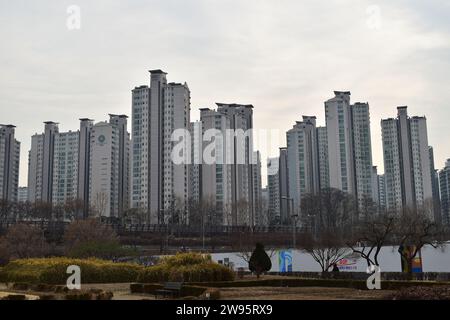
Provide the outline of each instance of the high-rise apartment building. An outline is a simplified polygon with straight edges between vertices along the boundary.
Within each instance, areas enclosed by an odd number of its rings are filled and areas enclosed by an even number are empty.
[[[200,111],[200,119],[201,126],[200,130],[193,133],[196,144],[193,148],[198,148],[199,152],[199,156],[194,156],[194,165],[198,164],[200,168],[199,174],[200,176],[201,192],[200,201],[207,207],[212,208],[212,217],[209,217],[209,223],[216,225],[233,225],[233,218],[232,214],[233,210],[232,181],[232,170],[233,166],[228,159],[229,153],[227,130],[231,129],[231,119],[226,115],[220,112],[203,107]],[[198,179],[193,178],[194,182]]]
[[[268,196],[268,220],[269,224],[274,225],[279,224],[281,220],[280,205],[280,172],[279,167],[280,157],[270,158],[267,161],[267,174],[268,184],[267,188]]]
[[[202,192],[201,185],[202,187],[201,178],[201,162],[203,158],[202,139],[202,121],[194,121],[196,122],[191,122],[189,130],[191,139],[191,152],[190,177],[189,200],[193,206],[201,203],[200,202]]]
[[[227,116],[230,120],[230,127],[231,131],[234,135],[232,141],[228,140],[228,145],[232,146],[231,154],[232,158],[231,173],[232,197],[232,225],[253,225],[256,213],[253,195],[254,186],[253,185],[253,166],[255,162],[253,156],[253,137],[252,133],[253,125],[253,106],[251,105],[217,103],[217,111]]]
[[[379,181],[378,177],[379,177],[378,173],[377,166],[373,166],[372,169],[372,177],[371,175],[372,181],[372,194],[371,199],[378,208],[380,200],[379,197],[380,197],[379,192]]]
[[[45,122],[44,134],[36,134],[32,136],[31,147],[29,153],[28,176],[28,197],[30,202],[37,202],[52,203],[53,189],[53,176],[54,154],[55,136],[59,134],[58,124],[54,122],[49,121]]]
[[[70,201],[78,199],[78,191],[79,135],[79,131],[59,132],[58,124],[54,122],[46,121],[43,134],[36,134],[32,136],[31,148],[29,152],[28,179],[28,198],[30,202],[40,202],[49,203],[55,205],[63,205]]]
[[[151,70],[150,85],[137,87],[132,91],[132,132],[133,148],[132,155],[133,159],[132,176],[132,207],[140,209],[148,214],[148,221],[153,224],[176,223],[187,223],[188,209],[190,167],[188,163],[174,163],[172,156],[173,146],[183,140],[186,145],[185,150],[190,150],[188,135],[190,123],[190,91],[186,83],[167,83],[167,73],[160,70]],[[184,134],[176,129],[184,130],[186,137],[173,137],[174,132]],[[182,212],[175,221],[174,210]],[[185,154],[181,156],[188,159],[189,155]]]
[[[441,224],[442,224],[441,205],[440,201],[439,184],[439,176],[438,171],[439,170],[435,169],[434,154],[433,147],[429,146],[430,173],[432,184],[432,193],[433,203],[434,219],[436,223]]]
[[[432,191],[431,169],[427,134],[426,117],[408,117],[407,112],[407,107],[398,107],[398,116],[395,120],[394,118],[381,120],[386,189],[386,205],[387,209],[399,210],[406,207],[413,207],[425,205],[428,201],[432,203],[433,196]]]
[[[378,175],[378,200],[379,198],[378,205],[380,211],[384,211],[386,208],[386,189],[385,176],[384,174],[382,175]]]
[[[78,218],[85,218],[89,216],[89,209],[90,205],[89,196],[89,182],[90,160],[90,151],[91,133],[93,125],[94,125],[93,120],[86,118],[81,118],[80,122],[78,159],[77,197],[81,204],[82,211],[77,213]]]
[[[335,91],[335,97],[325,102],[325,107],[327,138],[329,174],[329,185],[333,188],[339,189],[355,196],[361,206],[367,197],[372,197],[372,159],[370,126],[369,105],[366,103],[360,103],[350,104],[350,92],[343,92]]]
[[[290,206],[292,205],[291,200],[289,187],[290,181],[290,175],[288,171],[288,150],[285,146],[279,149],[279,193],[280,201],[279,199],[280,207],[280,224],[290,224],[292,220],[290,216]]]
[[[110,122],[100,122],[94,125],[90,131],[89,170],[89,196],[91,216],[100,216],[110,218],[120,218],[128,208],[129,198],[130,147],[130,143],[129,134],[127,130],[127,117],[123,115],[110,115]]]
[[[320,185],[320,189],[326,189],[330,187],[329,173],[328,152],[328,144],[327,127],[317,127],[317,139],[318,149],[319,165]]]
[[[319,193],[320,189],[319,160],[316,124],[316,117],[303,116],[303,121],[296,123],[292,129],[287,132],[287,148],[288,162],[289,184],[289,199],[293,201],[287,205],[294,206],[289,209],[291,214],[300,214],[300,208],[301,198],[306,194],[315,194]]]
[[[0,125],[0,199],[13,202],[18,201],[19,166],[20,158],[20,143],[15,138],[15,126],[11,125]]]
[[[70,132],[58,133],[54,135],[53,157],[52,195],[51,202],[56,205],[63,205],[70,201],[77,200],[78,184],[78,167],[79,135],[78,131]]]
[[[256,159],[252,165],[253,175],[253,198],[254,208],[253,212],[254,212],[252,225],[257,226],[265,226],[265,219],[262,205],[263,205],[262,192],[262,188],[261,165],[261,156],[259,151],[254,151],[254,159]]]
[[[439,173],[440,195],[441,207],[442,219],[442,223],[448,226],[450,225],[450,158],[446,162],[445,166]]]

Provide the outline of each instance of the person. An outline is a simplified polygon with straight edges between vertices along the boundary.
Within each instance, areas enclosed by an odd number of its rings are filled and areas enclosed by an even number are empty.
[[[339,272],[340,271],[336,263],[334,263],[333,266],[332,272]]]

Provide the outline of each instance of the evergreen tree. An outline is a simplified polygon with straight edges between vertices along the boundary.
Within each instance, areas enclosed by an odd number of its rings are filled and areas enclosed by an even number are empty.
[[[251,256],[249,262],[249,270],[257,275],[257,278],[259,278],[261,274],[270,270],[272,266],[272,264],[270,258],[267,254],[264,249],[264,246],[260,243],[256,243],[256,247]]]

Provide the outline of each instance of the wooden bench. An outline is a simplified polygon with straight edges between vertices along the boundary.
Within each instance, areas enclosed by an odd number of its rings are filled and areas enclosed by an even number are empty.
[[[166,282],[163,288],[155,291],[155,297],[157,300],[158,296],[158,295],[162,295],[163,297],[170,296],[172,297],[179,296],[182,288],[183,284],[182,282]]]

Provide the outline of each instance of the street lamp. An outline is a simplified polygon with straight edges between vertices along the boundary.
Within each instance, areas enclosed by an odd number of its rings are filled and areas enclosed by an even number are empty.
[[[294,214],[291,216],[293,220],[293,248],[295,251],[296,245],[296,225],[298,214]]]
[[[288,214],[291,218],[292,222],[293,238],[293,249],[295,249],[296,245],[296,220],[298,216],[298,214],[292,214],[294,205],[294,199],[289,197],[283,196],[280,198],[288,201]],[[290,206],[290,202],[292,202],[292,207]]]

